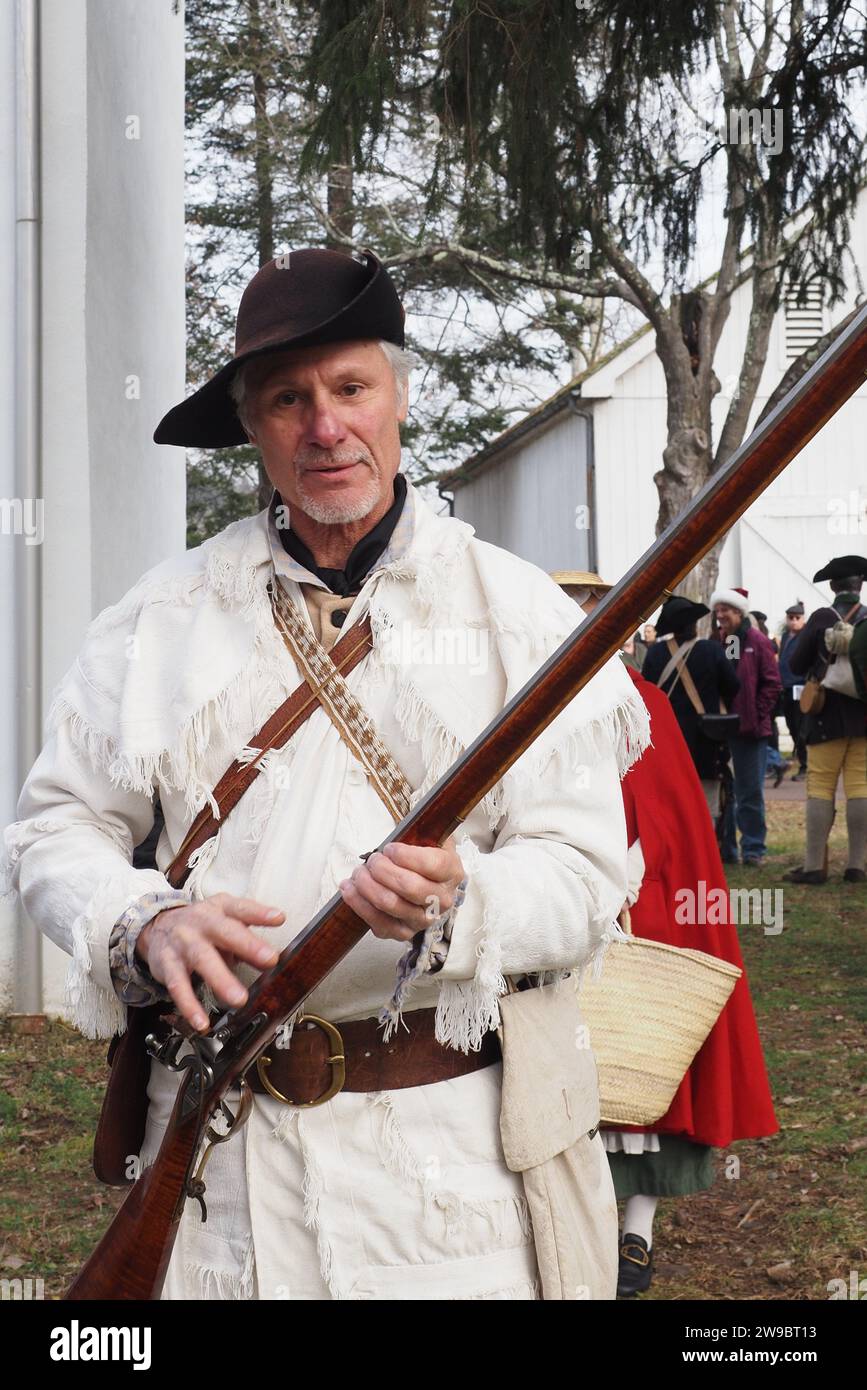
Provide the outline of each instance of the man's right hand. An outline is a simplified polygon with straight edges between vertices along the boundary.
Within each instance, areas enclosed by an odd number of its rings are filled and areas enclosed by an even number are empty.
[[[136,953],[147,965],[150,972],[169,992],[179,1012],[197,1031],[207,1028],[208,1019],[193,989],[191,977],[195,972],[208,984],[221,1001],[234,1008],[246,1003],[247,992],[230,967],[239,959],[262,969],[276,964],[279,952],[251,933],[250,925],[279,926],[286,917],[282,911],[249,899],[239,898],[223,892],[203,900],[167,909],[157,914],[142,930],[136,944]]]

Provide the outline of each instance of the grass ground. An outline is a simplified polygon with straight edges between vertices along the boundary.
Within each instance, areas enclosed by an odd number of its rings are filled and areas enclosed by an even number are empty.
[[[657,1273],[645,1300],[827,1299],[829,1279],[849,1280],[852,1269],[867,1279],[867,889],[842,883],[844,829],[839,815],[831,840],[831,879],[821,889],[784,885],[784,932],[766,936],[760,926],[740,928],[740,936],[781,1130],[769,1139],[737,1143],[717,1156],[719,1179],[709,1192],[660,1202],[653,1239]],[[46,1298],[58,1297],[98,1239],[124,1194],[97,1183],[90,1168],[91,1145],[104,1085],[106,1043],[87,1042],[61,1022],[51,1022],[45,1034],[25,1037],[0,1026],[0,1278],[43,1278]],[[799,802],[769,802],[770,858],[763,870],[730,870],[732,887],[779,887],[783,871],[800,861],[803,807]],[[733,1154],[739,1161],[740,1177],[725,1178],[726,1160]]]
[[[764,869],[727,868],[730,887],[783,888],[784,932],[766,936],[760,926],[738,928],[781,1132],[767,1139],[734,1143],[729,1151],[739,1159],[739,1178],[725,1178],[728,1153],[717,1152],[718,1179],[712,1189],[690,1197],[660,1200],[654,1231],[657,1273],[644,1299],[828,1299],[828,1281],[841,1277],[848,1286],[852,1269],[867,1278],[867,888],[843,883],[846,826],[839,812],[832,832],[829,881],[819,888],[781,883],[783,872],[801,862],[803,846],[803,803],[776,801],[768,805],[770,855]]]

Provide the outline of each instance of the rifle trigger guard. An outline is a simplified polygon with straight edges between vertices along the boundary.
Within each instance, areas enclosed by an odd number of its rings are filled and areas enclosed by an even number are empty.
[[[186,1195],[200,1202],[203,1223],[207,1220],[207,1213],[204,1197],[206,1187],[202,1176],[208,1160],[215,1146],[230,1139],[247,1121],[252,1107],[253,1094],[243,1076],[239,1081],[240,1097],[237,1112],[233,1114],[224,1101],[220,1102],[219,1109],[230,1125],[225,1134],[218,1132],[210,1123],[206,1131],[206,1138],[210,1141],[204,1151],[195,1173],[186,1186]]]

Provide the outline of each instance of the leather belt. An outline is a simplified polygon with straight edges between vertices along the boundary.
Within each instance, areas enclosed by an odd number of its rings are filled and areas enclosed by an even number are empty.
[[[299,1015],[286,1048],[272,1044],[245,1075],[252,1091],[268,1095],[294,1106],[320,1105],[342,1090],[357,1092],[400,1089],[455,1078],[501,1061],[502,1055],[496,1031],[487,1032],[480,1050],[467,1054],[437,1042],[434,1035],[435,1008],[427,1008],[403,1013],[400,1025],[388,1043],[383,1043],[381,1026],[374,1017],[335,1025],[314,1015]]]

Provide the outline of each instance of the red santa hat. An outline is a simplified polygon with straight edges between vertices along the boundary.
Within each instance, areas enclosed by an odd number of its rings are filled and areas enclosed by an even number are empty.
[[[736,609],[745,614],[749,611],[748,591],[739,588],[731,589],[718,589],[713,592],[710,599],[710,607],[712,611],[717,604],[723,604]]]

